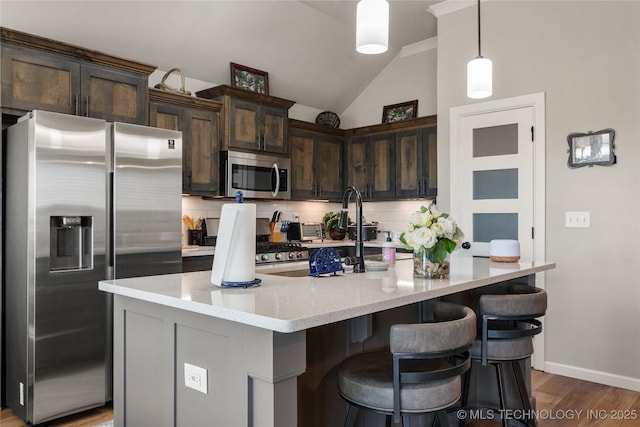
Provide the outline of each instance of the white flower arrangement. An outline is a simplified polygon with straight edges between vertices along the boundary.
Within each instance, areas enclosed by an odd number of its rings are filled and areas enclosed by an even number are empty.
[[[435,263],[442,263],[450,253],[460,246],[464,238],[464,234],[461,229],[457,226],[456,221],[447,214],[440,212],[433,208],[431,209],[422,206],[419,211],[412,214],[410,222],[405,230],[399,238],[405,248],[418,252],[425,251],[431,261]]]

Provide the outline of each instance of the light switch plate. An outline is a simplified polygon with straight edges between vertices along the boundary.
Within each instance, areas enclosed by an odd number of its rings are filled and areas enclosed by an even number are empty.
[[[193,365],[188,363],[184,363],[185,386],[200,392],[207,395],[207,369]]]
[[[565,226],[569,228],[590,228],[590,212],[565,212]]]

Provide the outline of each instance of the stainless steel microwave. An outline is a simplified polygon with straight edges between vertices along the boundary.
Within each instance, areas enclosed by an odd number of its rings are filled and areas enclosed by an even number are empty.
[[[291,160],[287,158],[271,156],[263,154],[231,151],[221,151],[221,183],[225,197],[235,197],[237,191],[242,191],[244,197],[253,198],[276,199],[291,199],[291,191],[290,177],[291,171]]]

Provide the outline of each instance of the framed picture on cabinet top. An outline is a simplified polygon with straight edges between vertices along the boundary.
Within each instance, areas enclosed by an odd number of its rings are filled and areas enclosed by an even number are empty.
[[[267,95],[269,94],[268,73],[257,69],[230,62],[231,74],[231,86]]]
[[[382,123],[387,123],[409,119],[417,118],[418,100],[414,100],[406,102],[385,106],[383,107]]]
[[[574,168],[597,165],[609,166],[616,163],[616,157],[614,151],[614,141],[615,131],[612,129],[604,129],[597,132],[577,133],[570,133],[567,138],[569,146],[569,153],[568,166]]]

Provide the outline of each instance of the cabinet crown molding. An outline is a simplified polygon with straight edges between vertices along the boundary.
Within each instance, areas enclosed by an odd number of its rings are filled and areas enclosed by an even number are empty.
[[[429,116],[425,116],[412,119],[402,120],[394,122],[384,123],[345,130],[345,136],[348,138],[353,136],[368,135],[379,133],[385,133],[400,130],[410,130],[416,128],[433,127],[437,127],[437,115],[433,115]]]
[[[212,100],[185,95],[176,94],[153,88],[148,88],[149,102],[160,102],[187,107],[199,107],[213,110],[220,111],[222,107],[222,103]]]
[[[75,59],[80,59],[86,61],[148,76],[157,68],[149,65],[116,57],[96,51],[80,47],[66,43],[46,38],[3,27],[0,27],[0,41],[11,44],[29,48],[36,49],[64,56]]]
[[[299,129],[311,131],[320,132],[325,134],[336,135],[334,136],[344,137],[346,131],[342,129],[329,127],[327,126],[295,119],[289,119],[289,124],[290,128],[295,129]]]
[[[237,97],[264,104],[269,104],[278,107],[288,109],[292,107],[295,103],[295,101],[293,101],[273,96],[250,91],[248,90],[237,88],[226,85],[220,85],[206,89],[196,92],[196,96],[198,97],[210,99],[216,99],[225,95]]]

